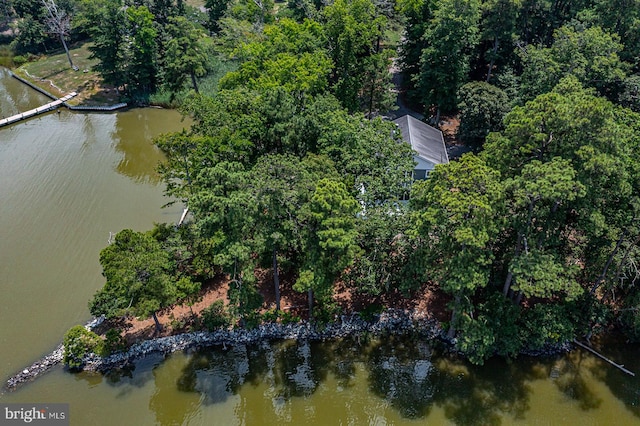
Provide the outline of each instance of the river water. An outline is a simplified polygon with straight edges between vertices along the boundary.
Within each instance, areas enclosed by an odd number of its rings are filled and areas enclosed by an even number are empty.
[[[545,360],[522,357],[515,361],[492,360],[480,368],[443,355],[425,343],[407,336],[362,342],[347,341],[310,344],[290,342],[172,354],[167,360],[152,356],[140,361],[132,370],[106,376],[85,373],[72,375],[60,367],[14,392],[0,394],[0,402],[69,402],[71,425],[148,425],[209,424],[232,425],[320,424],[333,425],[441,424],[640,425],[640,380],[629,376],[579,349],[566,356]],[[177,112],[157,109],[133,110],[112,114],[78,114],[62,109],[0,130],[0,379],[4,379],[53,349],[69,327],[88,320],[87,300],[103,285],[97,254],[106,245],[110,233],[126,228],[148,230],[154,222],[177,222],[181,206],[161,209],[166,202],[153,167],[163,156],[149,141],[157,134],[185,127]],[[14,80],[0,68],[0,116],[7,116],[45,103],[49,100]],[[640,374],[640,346],[604,341],[600,345],[602,352]]]

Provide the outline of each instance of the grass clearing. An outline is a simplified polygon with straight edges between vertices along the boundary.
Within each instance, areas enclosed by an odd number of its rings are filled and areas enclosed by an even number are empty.
[[[88,49],[91,43],[85,43],[71,48],[70,52],[74,65],[78,67],[77,72],[71,68],[64,50],[59,51],[54,54],[40,57],[37,61],[27,63],[13,71],[17,74],[30,81],[55,96],[63,96],[74,91],[79,95],[68,103],[76,105],[111,105],[119,102],[119,96],[113,87],[104,86],[101,77],[91,69],[98,61],[90,58],[91,53]]]
[[[187,5],[199,9],[204,7],[205,5],[205,0],[186,0],[185,3]]]

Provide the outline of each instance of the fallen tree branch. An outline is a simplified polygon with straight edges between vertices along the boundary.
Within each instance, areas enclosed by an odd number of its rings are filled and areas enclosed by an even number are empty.
[[[574,339],[573,343],[587,350],[600,358],[626,373],[630,375],[635,377],[635,373],[634,373],[627,369],[622,365],[618,364],[599,353],[590,347],[581,343]]]

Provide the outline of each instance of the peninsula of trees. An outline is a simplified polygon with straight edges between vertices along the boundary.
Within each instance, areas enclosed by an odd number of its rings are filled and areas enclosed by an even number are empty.
[[[191,217],[182,226],[158,225],[150,232],[121,231],[100,256],[107,282],[91,302],[91,312],[112,318],[128,314],[148,316],[175,302],[195,297],[201,284],[221,273],[230,277],[228,314],[246,324],[256,320],[262,301],[256,287],[256,268],[271,269],[276,297],[283,271],[296,277],[293,290],[307,294],[311,317],[333,319],[333,290],[339,280],[358,292],[377,296],[398,289],[409,295],[427,282],[450,296],[448,331],[471,361],[480,363],[493,354],[513,356],[523,349],[590,335],[606,325],[619,325],[631,339],[640,340],[639,236],[640,232],[640,1],[636,0],[525,1],[504,0],[292,0],[274,5],[270,0],[206,0],[201,10],[179,1],[57,0],[72,18],[71,37],[91,37],[100,75],[130,97],[161,91],[192,91],[181,98],[181,110],[194,120],[189,131],[161,136],[155,143],[168,155],[160,170],[169,196],[188,205]],[[475,151],[436,168],[425,181],[412,181],[413,155],[394,124],[383,118],[395,99],[390,71],[393,57],[403,76],[407,99],[437,127],[442,117],[459,114],[458,140],[474,147]],[[19,19],[15,49],[39,49],[42,42],[34,33],[46,10],[32,2],[4,0]],[[205,90],[201,83],[222,68],[229,71]]]

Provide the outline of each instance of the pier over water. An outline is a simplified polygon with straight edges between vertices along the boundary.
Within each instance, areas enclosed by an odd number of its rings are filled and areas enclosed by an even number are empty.
[[[51,102],[34,109],[5,118],[0,120],[0,127],[12,124],[23,120],[55,109],[60,107],[66,102],[76,96],[78,94],[76,92],[72,92],[67,95],[63,97]]]

